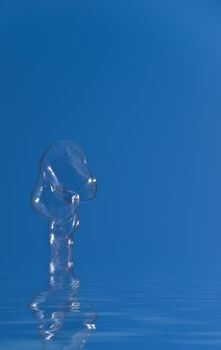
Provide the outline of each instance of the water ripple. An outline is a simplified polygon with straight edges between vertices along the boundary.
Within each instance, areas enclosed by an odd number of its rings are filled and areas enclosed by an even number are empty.
[[[146,279],[136,278],[131,279],[127,276],[115,280],[103,278],[103,282],[96,283],[93,281],[86,284],[80,290],[78,299],[79,305],[96,310],[96,329],[91,336],[85,348],[98,349],[106,344],[111,348],[116,349],[117,344],[124,344],[127,349],[138,344],[147,348],[162,349],[163,345],[171,349],[178,349],[181,345],[183,349],[197,349],[205,346],[206,350],[213,348],[221,348],[221,325],[220,321],[221,307],[221,283],[215,280],[202,279],[197,282],[185,281],[168,278],[167,280],[155,277]],[[20,291],[16,292],[16,285],[4,281],[1,286],[0,313],[0,348],[6,350],[36,350],[42,348],[37,333],[37,323],[27,306],[31,299],[32,295],[25,283]],[[62,335],[62,330],[57,330],[63,340],[66,337],[73,338],[76,334],[72,326],[73,320],[68,316],[63,316],[68,318],[68,327]],[[56,309],[60,307],[56,303],[49,306]],[[81,319],[81,315],[76,316]]]

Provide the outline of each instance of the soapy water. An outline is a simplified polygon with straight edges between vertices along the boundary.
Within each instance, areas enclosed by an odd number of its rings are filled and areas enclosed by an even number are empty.
[[[35,296],[30,306],[38,322],[38,331],[45,349],[60,349],[65,350],[74,349],[83,349],[87,339],[96,328],[95,324],[96,316],[90,305],[80,302],[78,295],[78,291],[80,284],[79,279],[75,276],[73,268],[73,236],[75,231],[79,225],[79,219],[77,211],[80,202],[89,200],[95,197],[97,190],[96,180],[89,168],[84,154],[79,146],[70,141],[62,141],[48,147],[41,158],[39,178],[32,194],[32,204],[33,208],[48,219],[49,225],[49,242],[51,250],[51,259],[49,265],[49,279],[48,290],[42,292]],[[73,329],[73,333],[69,331]]]

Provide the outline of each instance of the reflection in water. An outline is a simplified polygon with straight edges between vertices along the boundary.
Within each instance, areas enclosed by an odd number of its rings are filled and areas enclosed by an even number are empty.
[[[91,288],[81,288],[79,294],[79,282],[72,269],[72,273],[63,274],[63,285],[67,286],[62,290],[62,284],[58,281],[58,290],[50,284],[45,293],[40,293],[31,303],[36,303],[33,310],[37,318],[40,335],[46,349],[79,349],[79,341],[83,340],[83,349],[108,350],[136,349],[143,350],[151,349],[158,350],[213,350],[221,348],[221,327],[220,323],[221,307],[221,283],[220,279],[221,271],[217,271],[209,275],[189,276],[185,278],[172,273],[164,274],[150,274],[146,277],[141,274],[126,273],[117,275],[116,270],[111,274],[97,274],[96,279],[88,272],[87,283]],[[40,280],[34,275],[29,274],[21,276],[15,275],[13,279],[9,276],[0,282],[0,350],[38,350],[42,349],[40,342],[36,340],[36,321],[26,306],[33,292],[44,289]],[[86,325],[88,319],[92,326],[96,317],[89,305],[86,305],[85,300],[90,300],[102,319],[96,331],[88,329]],[[54,332],[54,334],[50,340],[45,340],[44,330],[52,332],[55,326],[50,327],[57,312],[62,314],[60,321],[63,326]],[[77,287],[71,290],[71,283]],[[74,302],[71,312],[69,306]],[[84,341],[89,340],[84,348]],[[93,335],[88,339],[89,334]]]
[[[71,350],[82,349],[88,337],[95,328],[95,315],[89,306],[81,303],[77,296],[80,283],[73,271],[73,234],[79,224],[77,208],[81,200],[86,201],[93,198],[96,194],[96,181],[88,167],[85,156],[79,147],[69,141],[63,141],[49,147],[44,154],[41,160],[40,167],[40,175],[36,186],[32,195],[32,204],[35,209],[49,219],[49,241],[51,249],[51,260],[49,266],[49,286],[48,290],[39,294],[31,303],[31,308],[39,323],[39,332],[46,349],[50,348],[54,349]]]
[[[80,283],[79,279],[74,274],[72,268],[57,271],[55,260],[50,262],[49,283],[49,289],[40,293],[34,298],[31,304],[31,308],[38,321],[39,325],[38,324],[39,333],[42,339],[46,349],[50,348],[57,349],[57,348],[66,350],[71,349],[82,349],[87,339],[95,328],[96,315],[93,311],[91,306],[81,302],[77,296]],[[53,263],[54,269],[50,270]]]

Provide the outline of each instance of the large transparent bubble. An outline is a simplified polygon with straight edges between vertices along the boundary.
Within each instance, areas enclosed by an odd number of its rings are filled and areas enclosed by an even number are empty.
[[[48,290],[42,292],[35,296],[30,306],[38,322],[38,330],[44,345],[44,349],[77,350],[83,349],[87,339],[95,329],[95,325],[96,315],[90,307],[80,301],[77,295],[80,282],[73,271],[73,236],[74,232],[79,225],[79,220],[77,210],[78,205],[82,201],[87,201],[95,197],[97,190],[96,180],[89,168],[87,164],[85,156],[80,147],[70,141],[62,141],[48,147],[41,158],[40,165],[40,173],[36,185],[32,194],[32,206],[49,220],[49,242],[51,250],[51,257],[49,265],[49,281]]]
[[[95,197],[97,190],[96,180],[87,164],[86,158],[80,147],[71,141],[60,141],[60,142],[53,144],[47,148],[42,157],[40,163],[40,174],[35,188],[32,195],[32,204],[35,209],[47,217],[56,222],[66,222],[72,218],[80,201],[87,201],[92,199]]]

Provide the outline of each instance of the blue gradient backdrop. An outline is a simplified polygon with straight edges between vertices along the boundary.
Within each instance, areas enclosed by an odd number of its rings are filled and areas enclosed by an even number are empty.
[[[76,236],[75,258],[78,274],[86,281],[88,276],[106,274],[138,272],[146,276],[151,272],[165,273],[170,270],[179,275],[194,275],[213,272],[221,265],[221,164],[220,160],[221,140],[221,6],[219,1],[213,0],[168,0],[128,1],[122,0],[9,1],[0,2],[0,76],[1,216],[0,273],[22,279],[28,273],[40,276],[46,270],[48,260],[47,225],[45,220],[38,217],[30,208],[29,197],[37,176],[39,156],[49,143],[62,139],[72,139],[81,145],[98,180],[99,193],[95,201],[80,207],[81,226]]]

